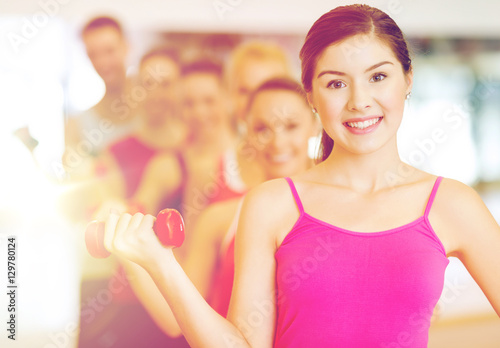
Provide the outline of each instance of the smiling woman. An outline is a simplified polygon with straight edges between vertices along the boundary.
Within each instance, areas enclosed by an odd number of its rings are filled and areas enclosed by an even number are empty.
[[[320,116],[327,115],[328,119],[324,120],[323,144],[331,143],[331,140],[325,138],[335,139],[345,145],[347,141],[356,146],[349,151],[360,152],[370,151],[370,146],[379,147],[381,142],[391,142],[392,149],[396,140],[396,133],[402,119],[406,95],[411,91],[413,74],[411,70],[406,72],[391,48],[374,33],[362,33],[352,37],[347,38],[338,43],[328,46],[318,58],[315,73],[316,77],[312,81],[312,89],[309,93],[310,101]],[[360,135],[371,133],[378,128],[377,141],[374,134],[371,138],[350,137],[349,134]],[[346,52],[359,42],[363,42],[363,46],[358,46],[357,51]],[[332,151],[339,151],[346,146],[336,146]],[[333,149],[327,149],[324,145],[323,156]],[[304,48],[302,53],[307,55],[307,47]],[[385,132],[385,137],[380,137],[380,132]]]
[[[319,18],[310,29],[301,52],[302,78],[309,105],[321,120],[323,127],[323,145],[320,164],[290,178],[271,180],[251,190],[244,199],[235,240],[235,278],[227,320],[219,315],[205,302],[177,262],[171,250],[160,245],[152,230],[154,218],[148,215],[109,215],[106,225],[106,247],[119,256],[137,263],[149,272],[172,311],[190,345],[197,347],[218,347],[228,345],[246,347],[391,347],[408,346],[419,348],[426,347],[432,314],[442,291],[449,256],[457,256],[472,275],[498,314],[500,310],[500,228],[479,197],[472,189],[457,181],[432,175],[405,164],[399,157],[396,135],[403,117],[406,99],[413,86],[413,73],[406,42],[400,29],[387,14],[366,4],[337,7]],[[409,174],[396,183],[387,181],[388,174],[399,172],[402,168]],[[265,125],[257,124],[255,129],[268,131]],[[280,163],[281,154],[269,157]]]

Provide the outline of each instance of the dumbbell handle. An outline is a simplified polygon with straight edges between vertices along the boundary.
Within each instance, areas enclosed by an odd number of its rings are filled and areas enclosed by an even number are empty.
[[[159,240],[162,245],[177,247],[181,246],[185,237],[184,229],[185,231],[184,223],[181,215],[176,209],[164,209],[158,213],[153,229]],[[97,221],[92,221],[87,227],[85,233],[85,240],[87,249],[92,256],[96,258],[107,258],[111,253],[104,247],[104,231],[105,223]]]

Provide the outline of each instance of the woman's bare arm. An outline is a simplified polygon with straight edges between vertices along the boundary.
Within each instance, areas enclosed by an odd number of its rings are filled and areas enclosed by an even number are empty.
[[[146,167],[139,186],[133,196],[131,201],[138,203],[144,207],[146,212],[155,215],[160,209],[169,207],[161,207],[162,199],[171,195],[180,188],[182,181],[182,170],[178,158],[174,155],[170,153],[163,153],[155,156]]]
[[[222,238],[230,223],[230,217],[235,214],[232,209],[236,210],[237,203],[229,202],[223,202],[207,208],[201,215],[193,232],[193,244],[185,262],[181,264],[186,273],[202,296],[206,299],[215,268]],[[141,266],[123,259],[123,264],[135,293],[145,308],[161,330],[171,337],[177,337],[183,334],[171,309],[149,274]]]
[[[272,347],[274,331],[275,303],[274,281],[275,277],[275,230],[283,227],[283,214],[273,200],[276,196],[276,187],[281,185],[264,185],[254,190],[245,198],[236,240],[236,265],[235,286],[228,320],[216,313],[207,303],[183,270],[172,253],[172,249],[161,246],[152,230],[154,216],[137,214],[132,217],[128,214],[118,215],[111,214],[106,222],[105,244],[108,249],[120,256],[138,264],[146,269],[170,307],[184,335],[192,347],[257,347],[261,348]],[[257,323],[251,319],[260,313],[262,319]]]
[[[450,236],[449,240],[453,250],[449,250],[450,254],[459,258],[480,287],[498,315],[500,315],[500,227],[478,194],[471,188],[455,180],[444,179],[436,197],[435,210],[431,210],[430,219],[437,221],[436,226],[441,228],[446,236]]]

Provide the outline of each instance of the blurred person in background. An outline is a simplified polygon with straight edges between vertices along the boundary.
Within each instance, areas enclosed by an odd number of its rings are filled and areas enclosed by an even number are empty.
[[[224,81],[222,65],[205,57],[187,64],[183,67],[182,86],[182,105],[183,115],[190,131],[184,154],[189,174],[184,194],[183,207],[187,228],[190,229],[199,214],[210,202],[228,199],[241,196],[246,190],[245,186],[233,172],[226,170],[227,159],[226,154],[236,147],[238,139],[233,123],[228,92]],[[192,240],[188,232],[186,242],[186,251]]]
[[[99,160],[98,169],[103,203],[96,215],[109,213],[110,208],[133,212],[140,211],[155,214],[163,208],[179,208],[181,201],[186,174],[180,149],[185,137],[185,127],[179,116],[178,95],[180,71],[178,53],[169,47],[159,47],[145,54],[141,60],[139,72],[139,83],[133,88],[141,88],[143,96],[138,102],[137,113],[137,128],[129,135],[111,144]],[[88,324],[86,320],[85,311],[82,311],[81,322],[80,347],[106,347],[105,342],[112,342],[114,347],[136,347],[144,345],[151,347],[187,347],[184,338],[170,339],[158,329],[134,294],[120,264],[111,279],[84,279],[82,286],[82,298],[83,302],[98,295],[102,288],[110,288],[115,284],[120,284],[120,291],[115,293],[109,304]],[[162,185],[152,188],[151,182]]]
[[[308,140],[319,133],[320,125],[308,105],[305,92],[299,83],[289,78],[275,78],[265,82],[250,95],[248,108],[245,112],[248,116],[244,118],[248,131],[245,139],[256,146],[255,162],[263,167],[265,175],[263,181],[301,173],[313,165],[313,161],[308,155]],[[193,231],[193,244],[183,265],[184,270],[200,293],[217,312],[224,317],[227,313],[233,283],[234,265],[234,238],[241,202],[241,197],[215,203],[202,212]],[[136,293],[157,323],[167,335],[175,337],[181,335],[181,330],[170,308],[147,272],[132,262],[124,262],[125,266]],[[280,160],[276,161],[277,156]]]
[[[264,176],[262,181],[295,175],[313,166],[313,161],[308,155],[309,139],[318,135],[320,130],[320,123],[314,116],[308,106],[306,95],[300,84],[289,78],[273,78],[266,81],[250,94],[244,120],[247,128],[247,140],[255,149],[255,161],[263,170]],[[199,290],[206,294],[207,302],[220,314],[226,317],[233,284],[234,272],[234,240],[242,199],[239,198],[213,204],[203,211],[199,218],[194,232],[192,252],[184,267],[188,275],[192,272],[191,278]],[[206,245],[215,245],[214,250],[207,250]]]
[[[249,94],[264,81],[272,77],[287,76],[291,75],[288,59],[286,54],[281,47],[273,43],[261,41],[250,41],[239,45],[231,53],[224,74],[225,86],[224,90],[230,109],[229,114],[225,116],[224,127],[226,134],[231,134],[231,140],[227,142],[226,147],[222,147],[207,161],[207,157],[201,160],[198,156],[200,148],[204,147],[203,142],[192,142],[187,148],[186,154],[188,169],[190,176],[183,202],[183,211],[186,221],[187,230],[194,226],[198,216],[208,205],[240,196],[246,192],[249,188],[262,181],[263,174],[260,168],[256,165],[253,150],[245,140],[244,132],[238,131],[246,128],[241,126]],[[196,108],[188,108],[198,91],[193,89],[196,84],[196,76],[192,74],[191,79],[185,79],[186,87],[184,109],[189,113]],[[209,133],[209,129],[198,129],[199,140],[203,139],[200,134]],[[199,115],[190,118],[196,119]],[[228,138],[222,137],[219,141]],[[215,137],[215,132],[210,135]]]
[[[102,200],[99,183],[100,179],[96,177],[97,158],[102,155],[107,146],[118,139],[132,132],[136,126],[134,116],[137,112],[131,112],[138,104],[131,93],[133,81],[126,76],[128,44],[121,25],[117,20],[111,17],[104,16],[91,19],[83,28],[81,34],[88,56],[94,68],[105,84],[105,93],[102,99],[93,107],[79,114],[71,116],[67,119],[65,127],[65,148],[62,158],[62,162],[68,181],[71,185],[61,200],[61,206],[66,216],[74,222],[88,221],[92,211]]]
[[[81,35],[89,58],[94,68],[105,84],[105,93],[102,99],[93,107],[68,119],[65,130],[65,141],[66,147],[63,157],[63,163],[71,177],[87,176],[88,172],[92,173],[93,160],[113,141],[131,132],[135,126],[133,117],[134,113],[130,112],[130,108],[134,106],[130,94],[133,82],[126,76],[126,61],[128,53],[128,44],[121,25],[116,19],[109,17],[98,17],[89,21],[84,27]],[[78,147],[83,140],[89,140],[92,145],[92,149],[85,149],[85,153]],[[85,157],[83,164],[74,165],[75,156]]]
[[[290,65],[289,59],[284,49],[276,43],[265,41],[253,40],[241,44],[234,49],[229,58],[226,73],[226,79],[231,97],[234,119],[237,128],[241,138],[236,149],[235,156],[238,170],[238,175],[245,184],[247,190],[262,182],[265,177],[264,171],[257,163],[255,159],[256,148],[248,142],[246,135],[246,126],[245,117],[247,110],[248,99],[252,92],[265,81],[272,78],[285,77],[292,77],[293,74]]]
[[[180,209],[181,198],[186,176],[184,162],[180,152],[185,141],[187,129],[180,115],[179,104],[180,63],[177,51],[170,47],[158,47],[145,54],[141,60],[139,71],[139,82],[134,88],[142,90],[136,95],[141,95],[136,111],[137,125],[135,130],[131,134],[120,139],[111,144],[100,158],[97,168],[103,184],[102,192],[105,192],[101,201],[116,200],[124,202],[132,202],[139,205],[143,211],[153,214],[166,207]],[[157,185],[153,189],[149,182],[153,182]]]
[[[265,81],[273,77],[292,76],[289,59],[283,48],[277,44],[269,41],[251,40],[240,44],[233,50],[229,58],[226,71],[226,80],[231,96],[233,111],[237,121],[244,127],[245,123],[244,119],[249,96],[257,87]]]

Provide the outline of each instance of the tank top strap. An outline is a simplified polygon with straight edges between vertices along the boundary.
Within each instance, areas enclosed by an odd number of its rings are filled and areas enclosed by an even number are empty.
[[[436,180],[427,203],[424,215],[426,217],[428,217],[429,213],[436,195],[438,188],[443,178],[444,177],[439,176]]]
[[[290,187],[290,189],[292,193],[298,208],[301,215],[304,213],[304,209],[301,201],[295,186],[293,182],[290,177],[285,177],[285,179],[288,183]]]

